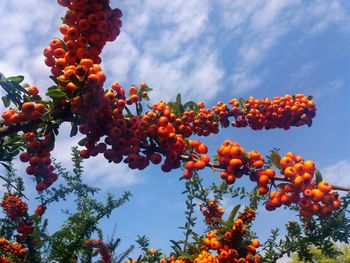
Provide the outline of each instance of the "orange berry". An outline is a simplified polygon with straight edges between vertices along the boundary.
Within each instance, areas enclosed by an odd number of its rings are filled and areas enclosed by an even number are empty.
[[[290,167],[286,167],[283,172],[283,174],[287,177],[291,179],[295,178],[295,177],[297,173],[297,171],[293,168],[295,167],[288,166]]]
[[[253,242],[251,243],[253,247],[258,248],[260,245],[259,240],[255,239],[251,241]]]
[[[200,161],[196,161],[194,165],[196,167],[194,168],[200,170],[205,168],[205,163],[203,161],[199,160]]]
[[[326,181],[321,181],[317,186],[317,187],[321,192],[325,193],[329,193],[331,191],[332,187],[330,183]]]
[[[311,174],[313,174],[315,172],[316,168],[316,167],[313,161],[309,160],[305,161],[304,162],[304,167],[305,171]]]
[[[267,175],[263,175],[261,176],[260,176],[258,180],[259,186],[265,186],[267,185],[269,181],[269,177]]]
[[[288,157],[293,161],[297,160],[296,159],[296,157],[294,153],[292,152],[288,152],[284,155],[287,157]]]
[[[164,116],[161,116],[158,121],[158,125],[162,127],[166,127],[168,124],[168,118]]]
[[[275,171],[272,169],[266,169],[264,171],[265,175],[266,175],[270,178],[268,179],[273,179],[275,176]]]
[[[201,143],[198,147],[198,153],[202,154],[206,154],[208,152],[208,148],[207,145],[206,145],[203,143]]]
[[[211,248],[214,250],[219,250],[221,247],[221,245],[219,241],[215,238],[213,238],[210,243]]]
[[[281,164],[282,168],[286,168],[292,166],[293,161],[290,157],[284,156],[286,157],[282,157],[280,161],[280,166]]]
[[[258,189],[259,193],[262,195],[264,195],[268,193],[269,189],[267,186],[260,186]]]
[[[231,159],[229,163],[230,166],[234,168],[238,168],[242,166],[243,164],[242,160],[234,158],[235,159]]]

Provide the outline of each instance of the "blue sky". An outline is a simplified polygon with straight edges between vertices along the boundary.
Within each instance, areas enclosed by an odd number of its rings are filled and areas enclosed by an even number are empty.
[[[209,107],[219,100],[226,101],[233,97],[244,97],[253,96],[259,98],[301,93],[314,96],[317,107],[317,115],[311,128],[305,127],[291,129],[287,131],[278,130],[256,132],[246,129],[229,128],[214,136],[205,139],[213,155],[217,146],[225,139],[237,141],[248,150],[256,149],[265,154],[274,147],[281,148],[282,153],[292,151],[314,161],[329,181],[339,185],[350,185],[350,142],[349,138],[350,86],[350,2],[343,0],[285,1],[175,0],[159,0],[131,1],[111,1],[113,7],[118,7],[124,12],[122,32],[116,42],[108,44],[103,53],[103,68],[108,77],[107,84],[117,81],[126,87],[144,81],[154,88],[153,101],[174,99],[175,95],[181,91],[184,100],[203,100]],[[163,174],[157,166],[141,171],[131,171],[123,165],[109,165],[101,159],[97,158],[86,161],[86,181],[118,195],[124,190],[130,190],[134,196],[126,206],[116,212],[105,224],[106,230],[118,222],[117,232],[123,239],[124,246],[131,243],[139,233],[150,235],[153,247],[166,249],[170,244],[167,240],[181,237],[177,227],[183,224],[183,196],[179,195],[183,188],[183,182],[178,181],[181,171]],[[27,82],[38,85],[43,92],[51,83],[48,78],[49,70],[43,63],[42,51],[48,44],[50,39],[58,36],[59,17],[64,13],[64,9],[56,5],[56,1],[34,0],[19,1],[8,0],[0,2],[0,71],[6,75],[24,74]],[[257,220],[257,232],[262,239],[266,238],[269,228],[285,222],[286,214],[281,210],[272,213],[261,212]],[[65,127],[61,133],[55,153],[57,159],[69,165],[69,148],[79,140],[67,137],[69,127]],[[214,177],[209,170],[202,175],[209,180]],[[224,200],[227,209],[235,203],[231,200]],[[33,186],[28,188],[28,192],[34,193]],[[253,186],[243,180],[242,185]],[[59,225],[59,219],[53,218],[54,222]],[[53,216],[53,208],[47,215]]]

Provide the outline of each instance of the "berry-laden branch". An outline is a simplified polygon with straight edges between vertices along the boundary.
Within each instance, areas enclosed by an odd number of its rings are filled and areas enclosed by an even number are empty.
[[[341,203],[341,199],[335,190],[342,190],[349,191],[349,188],[337,186],[332,186],[328,182],[323,180],[313,161],[309,160],[304,160],[301,156],[297,156],[293,153],[289,152],[282,158],[277,151],[273,151],[269,157],[269,161],[266,163],[261,153],[255,150],[248,152],[237,143],[227,140],[217,149],[217,162],[210,162],[210,158],[206,155],[207,149],[205,145],[199,141],[188,141],[192,148],[188,156],[181,156],[186,163],[183,178],[190,179],[195,171],[201,170],[207,166],[220,171],[220,177],[228,184],[233,184],[237,178],[247,175],[253,181],[257,183],[258,190],[261,195],[269,194],[269,198],[265,206],[267,210],[272,210],[283,205],[297,204],[300,208],[300,216],[309,217],[313,215],[319,215],[323,217],[329,216],[334,210],[338,209]],[[275,165],[283,176],[276,176],[276,171],[271,167]],[[279,184],[275,184],[279,181],[283,182]],[[271,191],[274,187],[277,191]]]
[[[313,171],[308,170],[308,178],[304,171],[290,172],[290,167],[282,172],[286,177],[276,177],[273,171],[268,169],[263,170],[264,160],[259,152],[253,151],[248,154],[240,148],[239,144],[226,141],[218,150],[218,164],[211,164],[208,155],[199,155],[207,152],[207,147],[204,143],[187,140],[192,135],[206,136],[219,133],[219,126],[228,127],[230,123],[235,127],[250,127],[255,130],[278,128],[288,129],[293,126],[311,125],[316,111],[315,104],[310,97],[299,94],[258,100],[250,96],[247,100],[233,99],[226,104],[220,101],[211,109],[205,108],[204,103],[187,102],[183,104],[179,94],[174,103],[161,101],[152,105],[150,110],[143,114],[142,102],[149,99],[148,94],[152,89],[142,82],[139,88],[131,85],[128,93],[117,83],[112,84],[111,90],[104,91],[104,84],[106,77],[100,66],[101,61],[100,54],[107,41],[114,41],[120,33],[122,11],[118,9],[111,9],[108,1],[69,1],[63,0],[57,2],[68,9],[63,19],[64,23],[59,27],[64,39],[54,38],[44,52],[45,64],[50,67],[56,85],[49,88],[46,94],[53,100],[49,103],[43,103],[38,96],[38,89],[34,86],[28,87],[23,103],[16,102],[19,106],[17,110],[11,108],[3,113],[3,130],[1,136],[8,135],[10,130],[15,133],[20,130],[24,132],[23,138],[27,145],[28,150],[20,154],[20,159],[24,162],[29,162],[26,172],[35,176],[37,183],[36,187],[38,191],[44,190],[58,179],[51,162],[50,152],[54,149],[54,138],[60,124],[65,121],[73,122],[72,136],[78,132],[87,136],[78,143],[86,148],[80,151],[81,157],[87,158],[101,154],[110,162],[118,163],[124,160],[131,169],[145,169],[150,163],[159,164],[164,155],[165,159],[161,167],[165,173],[180,167],[183,160],[187,161],[184,178],[191,178],[193,171],[202,169],[206,166],[222,169],[221,176],[229,185],[245,173],[258,183],[260,194],[267,194],[276,180],[289,181],[276,187],[288,193],[280,199],[272,197],[273,205],[268,202],[267,208],[271,209],[281,204],[301,203],[297,193],[304,192],[306,185],[309,189],[314,187],[312,181]],[[292,165],[300,165],[302,161],[292,159]],[[131,110],[134,105],[136,110],[134,115]]]

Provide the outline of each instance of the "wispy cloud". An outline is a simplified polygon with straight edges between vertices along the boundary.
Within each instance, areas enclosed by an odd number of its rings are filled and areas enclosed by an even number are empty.
[[[345,186],[349,185],[350,164],[350,160],[342,160],[332,165],[325,167],[324,167],[320,170],[324,179],[329,181],[331,183],[336,185]]]
[[[291,76],[291,81],[293,86],[300,87],[304,86],[304,85],[312,76],[312,74],[317,67],[317,63],[315,61],[311,61],[311,62],[306,63],[296,70]]]
[[[171,2],[155,1],[146,1],[143,5],[127,2],[121,8],[125,7],[124,25],[120,40],[123,45],[121,53],[111,47],[106,54],[106,61],[105,65],[107,69],[117,81],[132,80],[134,84],[145,80],[150,86],[154,87],[155,91],[152,95],[154,100],[174,98],[177,93],[181,92],[185,94],[186,99],[197,98],[203,100],[212,98],[218,93],[224,73],[218,58],[218,53],[214,45],[213,36],[207,33],[211,30],[209,22],[210,6],[209,1],[190,1],[179,0]]]
[[[113,163],[109,163],[101,156],[97,156],[84,161],[84,168],[86,172],[85,178],[92,183],[98,187],[109,188],[122,187],[129,186],[141,183],[145,181],[145,178],[139,172],[135,170],[131,170],[128,166],[123,163],[117,164]]]
[[[344,80],[340,78],[337,78],[332,80],[326,84],[320,87],[316,88],[312,91],[312,95],[313,93],[315,97],[320,98],[326,97],[328,95],[333,93],[333,94],[343,88],[344,88],[345,84]]]
[[[18,1],[10,0],[0,2],[0,15],[3,19],[0,20],[0,71],[8,76],[22,74],[26,77],[26,81],[38,85],[43,91],[51,81],[46,77],[50,74],[48,68],[43,64],[44,59],[42,55],[42,51],[49,43],[50,39],[58,35],[57,29],[60,22],[59,17],[64,13],[63,8],[59,8],[55,2],[47,1],[30,0],[19,3]]]
[[[330,26],[338,25],[349,30],[349,15],[344,11],[345,7],[338,1],[326,1],[322,0],[309,3],[301,1],[249,1],[248,5],[245,1],[228,1],[224,0],[220,1],[222,16],[222,22],[227,29],[231,29],[233,38],[241,38],[240,45],[238,52],[238,60],[231,74],[231,80],[234,86],[233,92],[238,93],[246,92],[258,86],[262,83],[263,73],[258,73],[259,66],[269,58],[273,52],[273,48],[278,45],[286,34],[300,28],[307,30],[306,34],[320,34]],[[236,55],[232,53],[232,58]]]

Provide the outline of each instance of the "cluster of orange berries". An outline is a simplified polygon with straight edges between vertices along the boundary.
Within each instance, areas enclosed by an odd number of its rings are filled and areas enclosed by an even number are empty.
[[[338,194],[327,181],[320,181],[317,185],[315,182],[314,177],[316,169],[314,162],[310,160],[304,161],[301,156],[296,156],[293,152],[288,152],[285,156],[280,159],[281,172],[284,176],[286,182],[280,185],[278,191],[269,193],[269,199],[265,206],[267,210],[273,210],[277,207],[284,205],[298,204],[300,208],[299,215],[306,217],[310,217],[313,215],[318,215],[323,217],[327,217],[334,211],[338,209],[341,203],[341,199]],[[258,171],[259,182],[263,180],[264,182],[270,180],[272,176],[269,177],[273,172]],[[263,186],[268,189],[268,186]],[[266,189],[262,191],[265,193]]]
[[[18,242],[22,242],[28,238],[34,231],[34,222],[31,220],[26,219],[24,220],[20,220],[20,221],[17,226],[16,231],[20,234],[16,236],[16,238]],[[36,240],[32,240],[32,245],[36,244]]]
[[[94,240],[90,239],[84,241],[84,245],[85,247],[90,249],[95,248],[97,248],[96,253],[98,253],[101,255],[103,263],[111,263],[112,261],[112,256],[110,251],[106,245],[102,240]]]
[[[37,179],[37,189],[42,190],[48,187],[57,179],[57,175],[53,173],[53,166],[50,166],[51,161],[50,156],[50,152],[54,149],[48,142],[49,135],[43,140],[37,139],[34,132],[24,132],[23,138],[28,144],[28,151],[21,153],[20,158],[21,161],[30,163],[30,165],[27,169],[27,174],[34,175]],[[9,109],[2,113],[3,123],[7,125],[25,124],[31,121],[37,121],[45,112],[46,109],[43,103],[31,102],[23,102],[19,110]],[[38,95],[39,91],[36,86],[29,86],[27,89],[29,95],[34,96]]]
[[[44,50],[45,60],[45,64],[50,67],[53,75],[57,77],[63,74],[64,68],[69,65],[73,65],[83,58],[89,58],[93,60],[95,64],[101,63],[100,53],[107,41],[114,41],[120,32],[121,22],[119,18],[122,16],[122,12],[118,9],[111,10],[108,0],[99,1],[95,0],[77,1],[79,0],[58,0],[59,4],[69,9],[63,18],[64,24],[60,26],[60,30],[63,35],[64,44],[60,39],[53,39],[48,47]]]
[[[200,204],[200,210],[203,215],[205,219],[205,223],[209,225],[213,224],[214,223],[215,225],[215,219],[221,219],[223,214],[224,214],[224,209],[218,205],[216,200],[211,200],[207,203],[204,203],[204,202]]]
[[[157,144],[159,149],[159,152],[165,156],[164,162],[161,166],[162,171],[167,172],[171,171],[173,169],[179,168],[181,164],[180,160],[180,156],[184,154],[187,148],[187,145],[183,136],[177,132],[174,123],[176,117],[174,113],[171,113],[171,108],[164,101],[160,101],[152,105],[152,110],[146,113],[142,118],[145,121],[149,123],[148,132],[147,134],[151,140]]]
[[[245,240],[244,237],[247,231],[247,226],[251,221],[255,219],[255,212],[252,208],[248,208],[241,213],[240,213],[237,219],[232,223],[232,228],[228,230],[223,228],[219,228],[216,232],[210,231],[207,234],[204,243],[208,249],[216,250],[218,254],[217,259],[219,261],[212,261],[215,262],[225,263],[232,262],[252,262],[257,263],[261,262],[261,255],[256,254],[256,250],[259,246],[259,240]],[[206,262],[204,261],[197,261],[200,262]]]
[[[16,195],[9,194],[4,197],[5,198],[1,201],[0,205],[6,213],[8,217],[12,220],[16,220],[26,215],[28,211],[28,207],[26,203],[22,201],[20,197]]]
[[[183,175],[184,179],[191,179],[194,171],[203,169],[208,165],[210,161],[210,157],[206,154],[208,152],[208,148],[205,144],[200,141],[194,140],[189,140],[188,142],[189,144],[188,155],[190,158],[190,160],[186,161],[185,168]]]
[[[23,257],[27,253],[27,249],[20,244],[16,242],[11,243],[10,241],[4,238],[0,237],[0,248],[1,254],[0,259],[0,263],[8,263],[13,262],[12,260],[14,259],[18,259],[18,260]],[[21,261],[15,261],[18,262],[23,262]]]
[[[308,97],[302,94],[296,94],[295,96],[287,95],[280,97],[276,96],[271,100],[267,98],[260,100],[250,97],[244,102],[244,108],[237,99],[233,99],[228,103],[232,105],[232,107],[229,112],[229,116],[234,116],[236,120],[231,123],[233,127],[244,127],[248,126],[255,130],[279,128],[288,129],[292,126],[311,125],[312,121],[316,114],[316,107],[314,102]]]
[[[19,234],[18,236],[17,234],[17,241],[21,241],[25,239],[31,234],[32,234],[34,230],[33,226],[34,222],[30,220],[28,220],[28,207],[26,203],[19,197],[17,195],[7,194],[3,199],[0,204],[0,205],[6,213],[9,218],[14,221],[18,222],[17,228],[16,229]]]
[[[238,143],[227,140],[225,140],[221,146],[219,146],[217,150],[218,154],[218,162],[221,168],[226,170],[220,173],[220,177],[225,180],[227,184],[233,184],[237,178],[241,177],[245,174],[250,174],[250,169],[261,169],[264,165],[264,158],[261,153],[255,150],[248,152],[239,145]]]
[[[43,139],[37,139],[34,132],[27,132],[23,135],[23,139],[28,143],[27,151],[21,153],[19,157],[22,162],[29,162],[29,165],[26,169],[27,174],[35,176],[36,182],[37,182],[36,187],[37,191],[41,191],[48,188],[50,186],[58,179],[58,175],[54,171],[54,166],[50,164],[52,162],[50,153],[54,147],[50,142],[51,135],[47,134]]]
[[[45,110],[45,106],[41,103],[29,102],[25,102],[21,104],[21,109],[18,111],[14,109],[9,109],[3,112],[2,115],[4,125],[8,125],[24,124],[30,121],[35,121],[39,119],[44,112]]]
[[[34,213],[34,215],[40,216],[40,217],[44,214],[46,210],[46,206],[42,204],[38,205]]]
[[[218,257],[216,255],[209,252],[205,250],[203,250],[193,261],[193,263],[219,263]]]
[[[176,119],[175,122],[177,130],[180,133],[185,137],[189,137],[193,134],[197,134],[199,136],[208,136],[211,134],[217,134],[219,131],[219,124],[217,120],[215,120],[215,114],[211,110],[206,108],[203,102],[198,102],[199,111],[197,112],[194,110],[186,110],[181,117]]]

